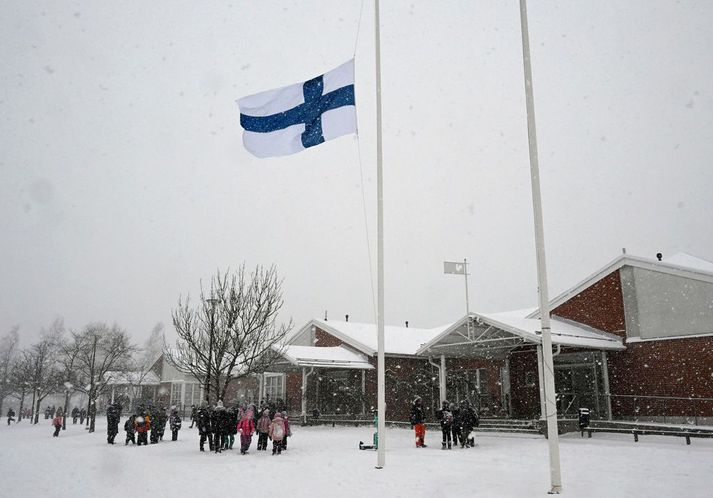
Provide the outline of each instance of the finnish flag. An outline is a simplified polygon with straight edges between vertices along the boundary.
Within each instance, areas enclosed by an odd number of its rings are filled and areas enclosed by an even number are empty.
[[[340,136],[355,133],[357,129],[354,89],[354,60],[352,59],[333,70],[308,81],[248,96],[238,100],[240,111],[240,124],[244,128],[243,141],[246,149],[254,155],[260,158],[293,154]]]

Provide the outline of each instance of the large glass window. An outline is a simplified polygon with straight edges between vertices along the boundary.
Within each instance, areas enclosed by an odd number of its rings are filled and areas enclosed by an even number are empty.
[[[182,403],[181,396],[181,391],[182,383],[173,383],[171,389],[171,405],[175,405],[180,407]]]
[[[267,400],[284,399],[285,395],[285,390],[284,381],[285,377],[284,374],[273,374],[265,373],[265,397]]]

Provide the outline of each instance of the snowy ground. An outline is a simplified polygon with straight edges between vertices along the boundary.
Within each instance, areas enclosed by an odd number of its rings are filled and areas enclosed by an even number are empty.
[[[70,426],[55,440],[49,421],[42,419],[37,427],[24,423],[7,427],[4,420],[0,426],[0,496],[45,497],[135,497],[233,496],[245,492],[259,496],[319,497],[324,496],[354,497],[377,496],[430,497],[514,497],[545,496],[549,486],[547,441],[543,438],[479,434],[477,449],[442,451],[436,433],[427,433],[428,449],[414,449],[411,430],[389,429],[386,468],[375,470],[376,452],[357,450],[358,442],[371,440],[371,428],[294,427],[288,451],[279,457],[255,450],[255,438],[249,455],[241,456],[237,450],[217,454],[199,453],[196,429],[182,429],[179,442],[166,441],[149,447],[124,447],[122,430],[114,447],[106,445],[104,419],[98,420],[98,432],[91,435],[80,426]],[[635,444],[630,436],[595,434],[592,439],[581,439],[578,434],[561,437],[562,474],[565,495],[576,497],[713,497],[713,440],[694,439],[689,447],[683,438],[644,436]]]

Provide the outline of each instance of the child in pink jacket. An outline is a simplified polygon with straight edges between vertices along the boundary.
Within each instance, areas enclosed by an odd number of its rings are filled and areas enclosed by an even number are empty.
[[[241,445],[241,454],[246,454],[251,444],[252,436],[255,431],[255,424],[250,412],[244,412],[243,416],[238,424],[237,428],[241,435],[240,437]]]
[[[269,428],[268,435],[272,439],[273,443],[273,448],[272,455],[281,454],[282,450],[282,445],[283,439],[286,433],[283,419],[281,414],[278,410],[273,419]]]
[[[62,428],[63,418],[60,413],[53,419],[52,424],[55,429],[53,436],[54,437],[58,437],[61,429]]]

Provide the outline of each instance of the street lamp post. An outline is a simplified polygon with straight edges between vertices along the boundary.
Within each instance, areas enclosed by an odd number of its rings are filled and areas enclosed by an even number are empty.
[[[206,375],[205,398],[206,403],[210,406],[210,388],[212,364],[212,355],[215,320],[215,305],[221,301],[216,298],[209,298],[204,301],[211,305],[209,331],[209,345],[207,369]]]

